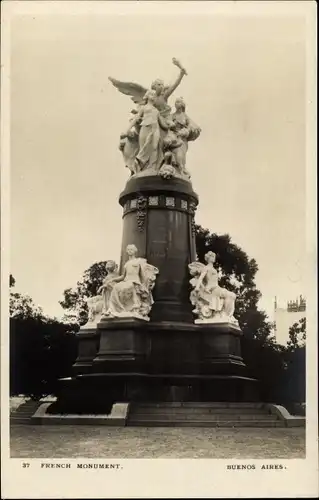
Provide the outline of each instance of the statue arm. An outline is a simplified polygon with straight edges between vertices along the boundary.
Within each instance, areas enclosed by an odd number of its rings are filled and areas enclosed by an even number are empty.
[[[201,273],[199,277],[197,282],[196,287],[196,288],[194,289],[199,290],[200,286],[202,285],[203,281],[206,276],[207,272],[207,269],[204,269]]]
[[[110,280],[110,282],[116,283],[120,282],[124,280],[126,275],[126,270],[124,266],[124,270],[123,274]]]
[[[98,288],[97,293],[100,294],[106,289],[107,283],[107,278],[104,278],[104,279],[101,286]]]
[[[129,127],[126,133],[127,135],[135,125],[142,117],[143,113],[143,109],[140,109],[134,118],[130,123]]]
[[[166,89],[165,93],[165,97],[167,98],[171,96],[171,95],[176,89],[180,84],[186,72],[183,68],[182,70],[181,68],[180,73],[175,82]]]
[[[119,282],[124,280],[125,276],[123,275],[122,275],[118,277],[113,279],[112,281],[115,283]]]

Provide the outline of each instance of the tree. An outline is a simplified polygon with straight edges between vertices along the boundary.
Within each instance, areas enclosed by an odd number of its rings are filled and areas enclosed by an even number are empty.
[[[16,282],[14,277],[10,273],[9,283],[10,289],[9,308],[10,318],[25,318],[41,316],[43,312],[41,308],[36,306],[32,300],[29,296],[25,295],[12,291],[12,288],[14,288]]]
[[[35,305],[30,297],[10,291],[10,395],[16,395],[23,394],[36,399],[44,395],[51,394],[55,392],[59,378],[70,375],[72,366],[77,354],[77,342],[75,336],[76,328],[72,325],[62,323],[57,320],[44,315],[41,308]],[[12,289],[15,283],[14,277],[10,276],[10,284]]]
[[[294,351],[300,347],[305,347],[306,337],[306,319],[305,317],[301,319],[300,318],[299,322],[294,323],[289,329],[289,339],[287,343],[287,348],[289,352]]]
[[[106,261],[102,261],[94,264],[84,271],[82,278],[77,284],[75,288],[69,288],[64,291],[64,299],[58,303],[68,312],[65,316],[65,320],[83,325],[87,322],[88,316],[88,310],[86,300],[88,298],[97,295],[97,292],[107,274],[106,267]]]
[[[34,317],[32,318],[40,317],[44,314],[41,307],[35,305],[33,301],[29,296],[11,292],[9,302],[9,310],[11,318],[27,318]]]
[[[306,354],[306,318],[304,317],[290,327],[289,332],[289,340],[284,350],[285,371],[282,381],[283,391],[282,398],[288,407],[292,403],[305,403],[305,396]],[[294,411],[293,407],[290,408]]]

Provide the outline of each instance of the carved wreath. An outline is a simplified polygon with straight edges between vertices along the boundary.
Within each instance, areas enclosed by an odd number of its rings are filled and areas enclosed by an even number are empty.
[[[191,216],[191,225],[192,233],[195,234],[195,229],[196,231],[195,224],[195,215],[197,208],[196,203],[192,201],[189,204],[189,212]]]
[[[147,199],[145,196],[141,195],[137,198],[137,211],[136,215],[137,221],[137,225],[139,230],[142,231],[144,230],[146,214],[147,203]]]

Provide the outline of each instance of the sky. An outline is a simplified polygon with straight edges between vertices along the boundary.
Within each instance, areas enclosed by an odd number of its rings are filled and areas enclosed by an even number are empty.
[[[63,311],[57,302],[63,298],[63,290],[76,285],[84,270],[97,261],[112,259],[119,261],[122,229],[122,210],[117,200],[130,174],[124,166],[118,146],[120,133],[126,129],[132,104],[129,98],[119,93],[108,81],[108,76],[149,86],[155,78],[162,78],[167,84],[175,80],[178,71],[171,61],[176,56],[189,72],[174,95],[185,97],[188,115],[203,129],[200,138],[189,146],[187,168],[191,171],[193,187],[200,197],[195,222],[218,234],[227,234],[260,266],[255,280],[263,295],[260,305],[271,317],[275,295],[280,305],[305,293],[305,25],[302,16],[220,15],[191,15],[181,9],[175,14],[151,16],[145,15],[36,15],[14,16],[11,27],[11,183],[10,192],[11,214],[11,254],[10,269],[16,280],[16,290],[31,296],[48,314],[60,316]]]

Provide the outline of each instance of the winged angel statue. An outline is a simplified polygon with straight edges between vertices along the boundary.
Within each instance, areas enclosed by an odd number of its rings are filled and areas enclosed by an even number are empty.
[[[206,265],[197,261],[189,264],[189,270],[192,277],[189,281],[193,288],[190,294],[190,302],[196,307],[192,310],[198,317],[194,323],[205,323],[228,322],[238,325],[238,321],[233,316],[234,312],[236,295],[226,289],[219,286],[218,281],[218,272],[214,266],[216,255],[212,252],[208,252],[205,256]]]
[[[131,97],[136,106],[131,112],[131,116],[128,128],[120,137],[120,146],[126,166],[131,171],[131,175],[150,175],[159,174],[165,178],[178,177],[189,179],[190,175],[186,169],[186,155],[189,141],[194,141],[199,137],[201,130],[186,114],[186,106],[183,98],[177,98],[174,113],[168,103],[168,99],[180,84],[183,78],[187,73],[179,61],[173,58],[173,64],[179,68],[180,72],[175,82],[169,86],[165,86],[163,80],[157,79],[151,84],[151,88],[147,89],[139,84],[127,82],[121,82],[109,76],[109,80],[120,92]]]

